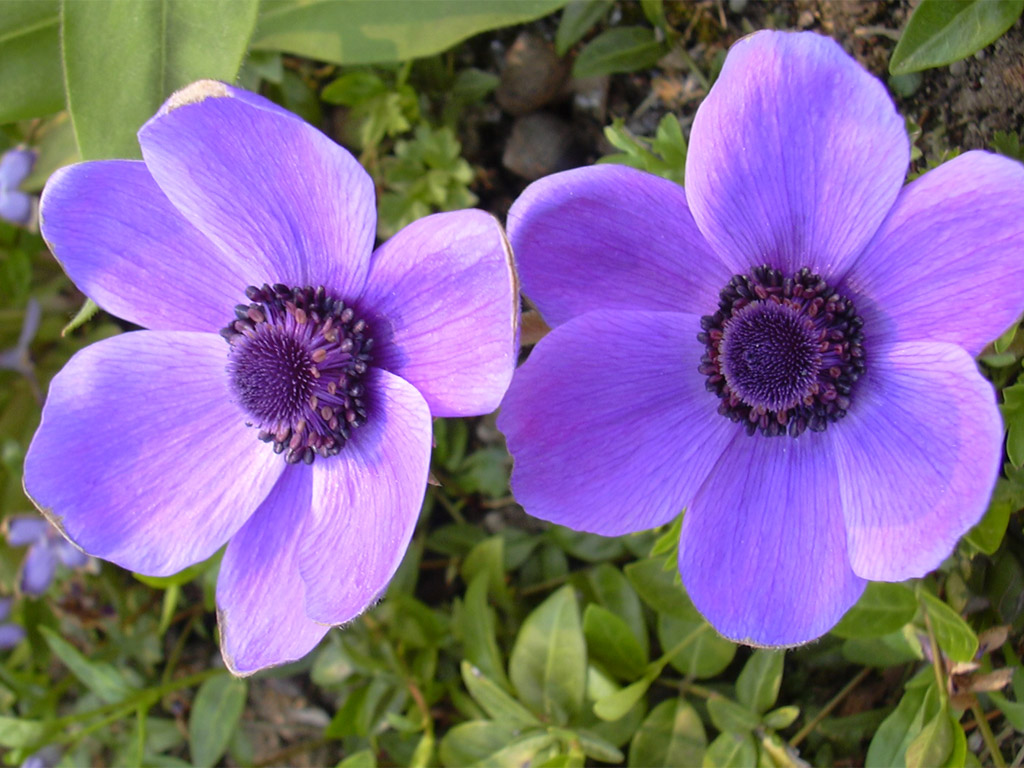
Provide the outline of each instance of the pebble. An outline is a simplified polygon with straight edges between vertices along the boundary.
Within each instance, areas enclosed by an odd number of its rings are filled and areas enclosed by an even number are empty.
[[[506,53],[504,65],[495,95],[497,102],[506,113],[517,116],[526,114],[549,104],[564,94],[570,72],[567,62],[558,56],[549,42],[531,33],[521,33]]]
[[[502,159],[503,166],[522,178],[532,181],[552,173],[575,166],[576,149],[573,143],[573,128],[567,121],[546,112],[536,112],[517,118],[514,123]]]

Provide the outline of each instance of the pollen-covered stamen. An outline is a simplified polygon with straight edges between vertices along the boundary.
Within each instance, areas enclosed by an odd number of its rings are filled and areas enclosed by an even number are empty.
[[[806,430],[820,431],[847,414],[853,385],[865,369],[862,322],[850,301],[836,293],[821,277],[804,268],[791,278],[768,266],[759,266],[748,275],[735,275],[721,292],[718,312],[702,318],[699,339],[707,347],[698,370],[707,377],[706,387],[721,399],[719,413],[744,424],[748,435],[759,431],[766,436],[789,435],[796,437]]]
[[[316,456],[326,457],[338,454],[351,435],[351,431],[367,421],[367,396],[362,379],[368,368],[373,343],[366,324],[345,301],[330,296],[323,287],[291,288],[281,284],[266,286],[245,289],[251,303],[235,306],[236,319],[220,331],[231,345],[228,369],[237,400],[260,429],[259,438],[268,443],[290,463],[312,463]]]

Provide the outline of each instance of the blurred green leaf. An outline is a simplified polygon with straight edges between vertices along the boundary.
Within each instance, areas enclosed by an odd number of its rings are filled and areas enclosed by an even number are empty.
[[[966,541],[985,554],[990,555],[997,551],[1006,533],[1010,517],[1013,510],[1011,503],[1006,499],[999,498],[997,484],[997,491],[993,498],[985,515],[965,536]]]
[[[351,754],[339,763],[337,768],[377,768],[377,761],[374,752],[370,749],[365,749]]]
[[[1007,454],[1010,461],[1015,467],[1021,467],[1024,463],[1024,381],[1005,388],[1002,390],[1003,401],[1000,408],[1007,431]]]
[[[622,573],[615,567],[608,563],[601,563],[587,572],[587,583],[593,592],[597,603],[610,610],[623,620],[640,646],[645,659],[649,652],[649,636],[641,602],[635,591]]]
[[[519,735],[519,729],[511,724],[503,722],[477,720],[461,723],[448,730],[440,742],[439,755],[442,763],[451,768],[458,768],[480,764],[498,765],[490,758],[503,749]]]
[[[776,730],[781,730],[789,727],[799,717],[800,711],[800,707],[793,705],[788,705],[779,707],[765,714],[762,721],[765,726]]]
[[[3,85],[3,96],[0,100],[0,124],[47,115],[61,110],[64,105],[63,75],[60,64],[60,0],[4,0],[0,21],[0,80]]]
[[[141,3],[134,0],[105,0],[101,2],[63,2],[62,11],[63,57],[68,106],[83,159],[141,157],[135,133],[173,91],[201,78],[234,81],[256,19],[257,0],[163,0]]]
[[[990,147],[996,152],[1024,163],[1024,149],[1021,142],[1021,135],[1015,132],[994,131]],[[1014,324],[996,343],[996,351],[1000,352],[1007,349],[1020,324]],[[1009,336],[1009,341],[1004,340]]]
[[[655,557],[626,565],[623,570],[627,578],[643,600],[658,613],[689,620],[698,620],[700,616],[684,591],[677,570],[667,571],[663,568],[664,558]]]
[[[224,753],[242,715],[246,700],[248,687],[246,682],[226,674],[207,679],[199,688],[192,706],[188,727],[191,756],[195,766],[212,768]]]
[[[751,732],[760,726],[760,719],[757,714],[748,707],[735,702],[722,696],[714,696],[707,700],[708,712],[712,722],[719,731],[737,733]]]
[[[505,580],[505,572],[504,539],[498,534],[476,544],[463,561],[460,574],[467,584],[472,584],[477,574],[486,574],[487,580],[487,593],[500,605],[510,605],[510,597]]]
[[[906,625],[902,629],[880,637],[858,638],[847,639],[842,646],[842,654],[844,658],[853,663],[877,667],[895,666],[924,658],[916,633],[916,628],[912,625]]]
[[[486,676],[477,668],[467,661],[463,661],[461,665],[462,678],[469,693],[493,720],[514,725],[520,728],[541,725],[540,721],[528,710],[513,698],[497,684]]]
[[[978,648],[978,639],[971,627],[948,605],[933,594],[922,589],[921,594],[922,603],[929,616],[939,646],[948,657],[954,661],[966,662],[972,660]]]
[[[61,336],[66,336],[87,323],[99,312],[99,308],[92,299],[87,298],[72,320],[67,323],[61,332]]]
[[[711,744],[705,752],[702,764],[705,768],[749,768],[757,763],[757,748],[750,734],[728,733],[721,733]]]
[[[453,621],[463,642],[465,658],[481,670],[484,675],[490,678],[507,691],[511,688],[505,672],[501,654],[496,639],[496,624],[493,610],[487,601],[489,575],[480,571],[473,578],[468,587],[459,612]]]
[[[653,31],[649,27],[631,26],[618,26],[607,30],[586,44],[577,57],[573,69],[573,77],[584,78],[615,73],[636,71],[655,65],[667,51],[665,45],[657,39]]]
[[[253,49],[278,50],[317,60],[346,65],[404,61],[442,52],[470,36],[489,30],[526,22],[551,13],[564,5],[567,0],[489,0],[485,4],[472,0],[433,0],[429,2],[390,3],[377,0],[347,0],[343,2],[328,0],[264,0],[252,45]]]
[[[952,751],[954,742],[953,727],[960,728],[959,723],[953,724],[948,703],[946,701],[908,746],[905,755],[906,768],[931,768],[944,764]]]
[[[921,732],[925,724],[939,711],[939,703],[934,684],[930,681],[928,685],[908,685],[903,696],[895,710],[887,717],[879,727],[871,741],[865,761],[866,768],[888,768],[905,764],[905,756],[908,748]],[[916,679],[920,681],[923,676],[932,676],[932,669],[924,669]]]
[[[912,620],[917,610],[917,601],[912,589],[901,583],[869,582],[861,597],[832,630],[833,634],[845,638],[862,638],[879,637],[896,631]]]
[[[526,618],[515,641],[510,657],[509,676],[521,699],[536,713],[542,714],[556,724],[565,724],[582,710],[586,681],[587,652],[574,590],[571,586],[565,586],[551,595]]]
[[[749,709],[759,714],[764,713],[773,706],[777,698],[782,679],[785,651],[756,649],[747,661],[736,682],[737,700]]]
[[[1012,325],[997,338],[993,343],[996,353],[1004,353],[1009,349],[1015,338],[1020,327],[1019,321],[1015,321]],[[1019,138],[1014,134],[1004,134],[1000,132],[996,132],[996,138],[993,139],[992,146],[996,148],[998,139],[1002,139],[1008,143],[1004,137],[1011,137],[1017,140],[1017,150],[1020,151],[1019,142]],[[1004,143],[1004,149],[1012,150],[1012,147],[1006,147]],[[1000,152],[1004,155],[1008,152]]]
[[[613,0],[575,0],[566,5],[562,13],[556,33],[555,43],[558,56],[564,56],[572,46],[585,36],[590,29],[604,18],[613,6]]]
[[[902,74],[945,65],[966,57],[994,41],[1011,26],[1024,10],[1024,0],[921,0],[914,10],[891,57],[889,71],[893,74]]]
[[[75,677],[102,701],[108,704],[120,702],[134,692],[135,688],[128,683],[117,669],[109,663],[91,661],[48,626],[40,626],[39,629],[51,651],[59,658]]]
[[[674,648],[687,641],[686,645],[671,658],[670,663],[677,670],[698,679],[710,678],[719,674],[732,662],[738,646],[714,632],[703,618],[689,619],[680,619],[664,613],[658,617],[658,637],[663,648]]]
[[[695,766],[701,764],[707,743],[706,733],[698,713],[684,698],[664,700],[654,708],[637,731],[631,743],[628,761],[629,768],[648,768],[652,766]]]
[[[41,743],[50,730],[44,722],[17,717],[0,716],[0,746],[12,748],[28,747]]]
[[[659,677],[664,665],[655,662],[649,665],[642,678],[618,690],[598,698],[593,707],[594,714],[603,721],[616,721],[623,717],[643,698],[653,681]]]
[[[624,620],[608,609],[596,604],[590,604],[584,609],[583,626],[588,651],[594,659],[604,665],[608,672],[623,680],[633,680],[642,675],[648,662],[647,653],[640,645]]]

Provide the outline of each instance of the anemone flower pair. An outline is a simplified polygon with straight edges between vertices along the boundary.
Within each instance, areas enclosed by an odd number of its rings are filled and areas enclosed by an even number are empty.
[[[606,165],[569,171],[534,182],[513,206],[507,224],[524,289],[552,328],[514,378],[498,419],[515,460],[511,487],[527,513],[580,530],[613,536],[661,525],[684,512],[677,564],[694,605],[728,638],[763,645],[796,645],[822,635],[858,599],[868,580],[900,581],[935,569],[983,513],[1000,467],[1002,427],[993,392],[972,359],[1024,310],[1024,166],[984,152],[967,152],[903,187],[910,149],[903,122],[883,86],[830,40],[813,34],[763,31],[737,42],[692,125],[684,188],[633,169]]]
[[[144,161],[95,161],[64,168],[52,177],[41,200],[41,232],[73,281],[105,310],[149,330],[125,333],[80,350],[54,379],[25,464],[25,489],[44,513],[84,551],[145,575],[166,576],[209,557],[226,544],[216,590],[222,649],[228,668],[239,675],[304,656],[333,625],[350,621],[381,595],[401,560],[417,521],[428,477],[432,417],[488,413],[500,402],[514,367],[518,306],[507,244],[498,221],[479,210],[437,214],[413,223],[374,251],[374,183],[349,153],[300,119],[259,96],[208,80],[177,92],[138,133]]]

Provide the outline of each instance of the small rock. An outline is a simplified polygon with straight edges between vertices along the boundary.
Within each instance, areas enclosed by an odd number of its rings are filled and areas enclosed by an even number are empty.
[[[573,167],[575,154],[572,128],[569,123],[551,114],[539,112],[517,118],[512,128],[502,159],[504,167],[521,177],[532,181],[552,173]]]
[[[966,62],[962,59],[954,62],[949,65],[950,74],[955,77],[962,77],[966,72]]]
[[[567,63],[556,54],[550,43],[532,34],[522,33],[506,53],[505,63],[495,95],[498,103],[506,113],[518,116],[534,111],[558,98],[563,94],[568,79],[569,69]]]

